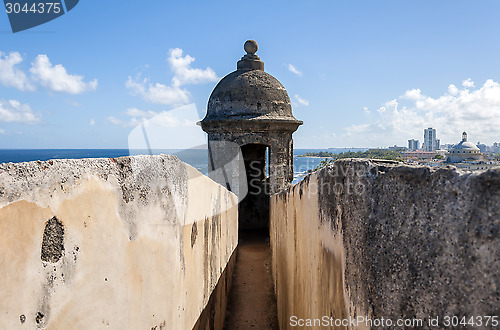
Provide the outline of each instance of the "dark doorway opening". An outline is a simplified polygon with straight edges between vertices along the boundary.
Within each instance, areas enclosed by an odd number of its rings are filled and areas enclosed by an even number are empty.
[[[253,229],[260,229],[269,228],[269,203],[270,199],[269,195],[268,158],[269,150],[268,146],[260,144],[248,144],[241,147],[241,149],[244,161],[246,178],[248,190],[247,194],[239,204],[239,226],[240,230]]]

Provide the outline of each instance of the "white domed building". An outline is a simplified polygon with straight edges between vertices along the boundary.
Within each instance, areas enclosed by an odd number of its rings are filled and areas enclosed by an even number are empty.
[[[462,137],[462,141],[452,147],[449,151],[448,156],[446,161],[449,163],[474,162],[478,162],[486,160],[484,153],[481,153],[479,148],[471,142],[467,141],[467,133],[463,131]]]

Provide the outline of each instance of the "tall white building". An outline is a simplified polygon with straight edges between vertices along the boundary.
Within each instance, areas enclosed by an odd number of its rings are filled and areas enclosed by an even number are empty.
[[[438,150],[440,146],[440,140],[436,138],[436,129],[430,128],[428,128],[424,130],[424,150],[430,152]]]

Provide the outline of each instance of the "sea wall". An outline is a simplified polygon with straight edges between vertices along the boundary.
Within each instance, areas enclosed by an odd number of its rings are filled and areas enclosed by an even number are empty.
[[[238,237],[236,196],[173,156],[137,156],[112,159],[59,160],[0,165],[0,329],[162,329],[221,328],[224,320],[226,299]]]
[[[464,172],[453,167],[445,168],[413,167],[390,162],[347,159],[340,161],[308,176],[302,182],[279,194],[272,196],[270,225],[274,283],[277,296],[279,320],[282,329],[305,324],[307,328],[348,328],[352,329],[387,328],[391,321],[393,328],[432,328],[450,328],[447,322],[456,322],[450,317],[473,319],[475,328],[485,328],[486,316],[500,316],[500,169],[478,172]]]

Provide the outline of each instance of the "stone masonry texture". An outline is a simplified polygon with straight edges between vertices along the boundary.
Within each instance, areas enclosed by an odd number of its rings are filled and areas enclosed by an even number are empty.
[[[313,174],[288,190],[271,198],[271,244],[273,251],[273,273],[277,295],[280,326],[287,328],[290,316],[297,315],[304,318],[328,315],[336,318],[355,317],[361,315],[366,317],[398,319],[419,318],[427,321],[429,317],[472,316],[500,315],[500,169],[478,172],[464,172],[453,167],[439,168],[408,166],[392,162],[347,159],[339,161]]]

